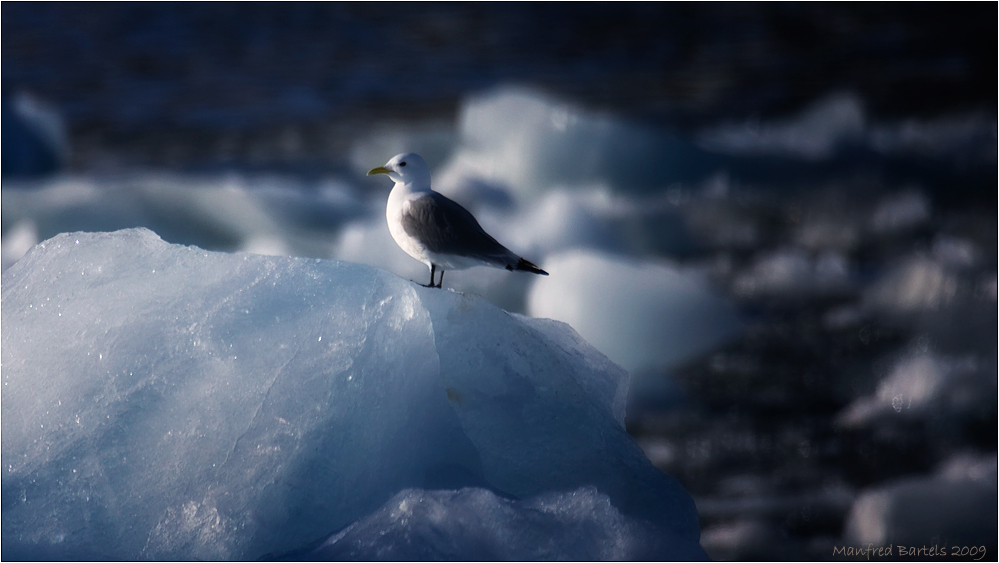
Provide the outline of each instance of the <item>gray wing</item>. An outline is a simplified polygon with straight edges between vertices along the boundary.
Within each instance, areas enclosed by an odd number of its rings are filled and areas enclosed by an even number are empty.
[[[466,256],[507,265],[512,261],[516,263],[517,257],[483,230],[471,213],[455,202],[436,192],[429,192],[428,194],[410,201],[409,208],[402,214],[402,225],[406,233],[420,241],[429,251],[440,254],[450,254]]]

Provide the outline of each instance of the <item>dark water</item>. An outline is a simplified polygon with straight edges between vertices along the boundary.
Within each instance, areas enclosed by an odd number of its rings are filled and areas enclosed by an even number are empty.
[[[382,4],[378,3],[52,4],[8,3],[3,6],[3,96],[25,89],[55,105],[68,122],[76,167],[89,168],[108,152],[126,164],[190,165],[258,161],[274,165],[336,161],[338,136],[371,120],[409,120],[430,115],[452,116],[462,95],[508,82],[531,84],[587,105],[686,132],[723,120],[783,115],[836,90],[856,91],[873,117],[925,117],[996,106],[995,5],[986,3],[956,4],[604,4]],[[301,140],[296,148],[282,151],[264,140],[291,129]]]

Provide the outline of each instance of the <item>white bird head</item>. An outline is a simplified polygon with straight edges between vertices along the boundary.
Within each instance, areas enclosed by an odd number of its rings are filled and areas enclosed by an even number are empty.
[[[395,182],[399,184],[406,184],[418,189],[430,189],[431,176],[429,168],[423,158],[414,153],[403,153],[395,156],[384,165],[370,170],[366,175],[386,174]]]

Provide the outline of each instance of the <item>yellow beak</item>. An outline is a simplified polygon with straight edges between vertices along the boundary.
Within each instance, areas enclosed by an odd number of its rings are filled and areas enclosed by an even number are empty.
[[[383,166],[381,166],[370,170],[366,175],[388,174],[392,171],[387,169]]]

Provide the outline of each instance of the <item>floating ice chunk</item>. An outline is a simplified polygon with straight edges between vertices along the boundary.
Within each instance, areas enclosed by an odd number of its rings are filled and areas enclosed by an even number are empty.
[[[568,249],[582,247],[606,250],[616,250],[620,248],[618,233],[613,229],[606,208],[609,196],[606,189],[575,190],[555,188],[541,196],[533,205],[524,207],[516,212],[502,214],[487,212],[480,214],[480,221],[485,229],[518,253],[531,256],[540,264],[544,256]]]
[[[712,557],[719,557],[719,560],[737,560],[746,558],[746,554],[765,553],[769,545],[781,541],[780,533],[775,525],[762,518],[742,518],[734,522],[721,524],[705,529],[702,538],[702,544]]]
[[[336,243],[331,250],[331,256],[335,259],[360,263],[387,270],[399,276],[423,283],[428,282],[429,274],[427,266],[413,259],[394,243],[383,215],[379,215],[372,218],[358,220],[347,224],[340,232]]]
[[[978,285],[977,294],[981,295],[986,300],[996,302],[999,297],[999,276],[995,273],[983,275]]]
[[[963,166],[996,163],[996,117],[980,111],[931,119],[910,119],[894,122],[871,123],[865,114],[861,100],[852,92],[838,92],[819,99],[795,115],[767,121],[755,118],[741,122],[731,122],[704,129],[698,136],[698,145],[704,149],[730,155],[761,156],[779,156],[815,160],[821,160],[834,156],[837,150],[848,145],[861,146],[885,155],[940,159],[952,159]]]
[[[910,229],[923,223],[930,218],[931,208],[930,203],[925,195],[918,191],[907,191],[885,198],[876,208],[871,220],[871,227],[875,233],[890,233]]]
[[[264,255],[275,256],[288,255],[288,250],[286,245],[278,236],[256,235],[243,242],[239,250],[245,252]]]
[[[863,302],[869,307],[896,313],[907,313],[928,310],[937,310],[951,303],[957,294],[959,283],[957,275],[938,261],[928,257],[916,254],[895,265],[875,283],[866,289]]]
[[[853,93],[836,93],[816,102],[797,115],[781,120],[762,122],[757,119],[742,123],[729,123],[705,130],[699,136],[699,145],[707,150],[733,155],[769,155],[795,157],[811,160],[820,160],[832,156],[836,150],[846,143],[861,141],[865,130],[865,116],[859,100]]]
[[[804,222],[795,237],[797,244],[809,249],[818,251],[822,250],[849,251],[855,248],[861,240],[862,232],[861,227],[849,218],[840,216],[835,218],[823,218]]]
[[[441,162],[453,151],[457,139],[452,121],[436,121],[409,122],[379,123],[372,126],[368,123],[363,129],[363,136],[353,143],[350,154],[350,166],[356,174],[362,175],[375,166],[385,162],[396,154],[412,152],[422,155],[432,168]]]
[[[841,292],[851,287],[849,269],[846,260],[841,254],[831,251],[822,252],[816,256],[801,249],[794,248],[776,252],[762,257],[746,272],[738,276],[734,281],[734,293],[746,297],[773,295],[809,295]]]
[[[890,373],[880,382],[874,395],[856,399],[837,417],[837,423],[847,427],[864,427],[894,416],[911,417],[974,413],[989,408],[989,402],[982,394],[983,389],[995,388],[995,378],[982,369],[974,357],[954,358],[940,356],[932,353],[919,352],[900,358]],[[991,404],[994,412],[994,400]]]
[[[933,257],[944,265],[955,268],[969,268],[973,267],[978,263],[979,255],[980,254],[975,244],[967,239],[944,235],[938,235],[934,240],[932,250]]]
[[[997,457],[995,453],[990,455],[980,456],[968,453],[960,453],[949,459],[941,465],[937,472],[941,478],[951,481],[972,480],[995,488],[997,483],[997,473],[999,473],[999,466],[997,466]]]
[[[37,227],[33,221],[29,219],[24,219],[16,224],[6,233],[2,237],[2,268],[4,270],[18,260],[32,247],[38,242]]]
[[[682,189],[667,191],[667,198],[673,200],[676,205],[684,205],[682,220],[678,221],[667,216],[657,222],[664,226],[679,223],[684,224],[698,241],[711,247],[728,248],[753,249],[760,245],[763,231],[759,218],[750,210],[731,205],[723,200],[713,200],[709,197],[693,199],[686,195]]]
[[[577,501],[593,506],[590,529],[566,524],[585,510],[573,508],[530,517],[567,538],[557,546],[574,555],[573,530],[596,530],[611,539],[589,545],[612,546],[620,526],[639,531],[625,538],[666,538],[623,553],[686,557],[699,551],[697,517],[692,501],[676,482],[653,467],[622,427],[628,376],[563,323],[508,314],[477,297],[421,287],[375,268],[341,262],[221,253],[167,244],[149,230],[63,234],[38,245],[2,275],[3,416],[3,558],[194,559],[248,559],[299,551],[372,514],[403,489],[432,499],[430,490],[474,487],[479,493],[518,498],[520,512]],[[540,539],[518,524],[511,546],[522,548]],[[500,500],[467,505],[466,515],[479,505],[487,519]]]
[[[469,98],[463,105],[459,118],[459,149],[436,178],[445,193],[449,186],[476,177],[511,186],[519,196],[528,198],[551,187],[602,182],[616,189],[646,189],[704,173],[705,155],[690,144],[668,133],[626,122],[610,115],[592,112],[530,89],[518,87],[503,87]]]
[[[62,176],[18,189],[3,189],[3,222],[33,221],[41,240],[63,231],[107,231],[129,227],[142,226],[153,229],[167,240],[215,249],[261,251],[272,254],[324,255],[333,239],[333,234],[340,226],[363,213],[362,204],[353,197],[352,188],[345,183],[328,180],[313,186],[303,186],[296,180],[278,176],[258,176],[251,179],[237,174],[214,176],[136,173],[122,176]]]
[[[911,118],[895,123],[887,123],[872,127],[869,136],[870,145],[874,150],[887,154],[911,154],[916,156],[934,158],[959,157],[959,162],[981,163],[996,162],[997,145],[996,140],[997,123],[994,115],[990,116],[981,111],[971,113],[943,116],[931,119],[919,119]]]
[[[478,218],[483,208],[507,211],[512,210],[516,205],[510,191],[506,186],[480,178],[470,178],[465,181],[447,186],[445,190],[447,195],[467,208]]]
[[[844,537],[848,544],[858,545],[922,547],[935,544],[950,554],[954,546],[983,549],[992,554],[997,547],[996,536],[997,522],[996,513],[997,493],[993,470],[991,482],[966,478],[955,479],[942,476],[912,478],[901,480],[864,491],[855,502],[846,521]],[[989,462],[995,467],[995,456]],[[982,550],[976,556],[985,555]]]
[[[587,250],[573,250],[547,258],[544,266],[553,275],[544,282],[533,285],[528,297],[528,310],[532,316],[550,317],[569,323],[586,339],[610,358],[632,372],[646,368],[667,368],[705,352],[735,336],[740,326],[734,309],[725,299],[714,293],[703,279],[664,263],[631,261]]]

